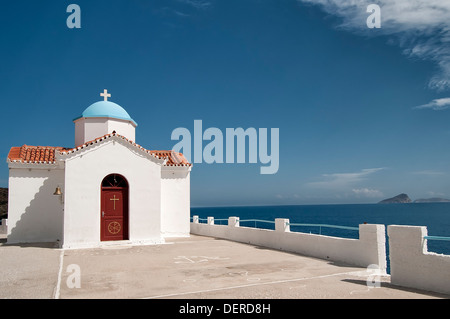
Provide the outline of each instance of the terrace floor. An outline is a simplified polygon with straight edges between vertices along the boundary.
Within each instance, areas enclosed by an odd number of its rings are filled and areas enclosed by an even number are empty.
[[[297,298],[324,299],[350,299],[367,298],[374,299],[449,298],[450,296],[399,287],[390,284],[390,276],[379,276],[379,287],[368,286],[367,281],[373,274],[362,268],[236,242],[208,237],[192,235],[188,238],[168,238],[166,244],[145,246],[115,245],[92,249],[66,250],[55,248],[50,244],[7,245],[4,237],[0,239],[0,298],[81,298],[85,299],[96,298],[175,298],[192,299],[205,298],[242,299],[278,298],[289,299]]]

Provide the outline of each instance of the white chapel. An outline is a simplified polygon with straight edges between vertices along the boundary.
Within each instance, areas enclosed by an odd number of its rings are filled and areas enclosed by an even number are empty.
[[[7,160],[9,168],[9,191],[7,243],[57,242],[61,248],[96,247],[115,243],[148,244],[164,243],[164,237],[190,236],[190,173],[192,166],[180,152],[149,150],[136,143],[136,130],[137,124],[121,106],[108,100],[111,96],[106,89],[101,95],[104,99],[91,105],[78,117],[73,120],[75,127],[75,148],[24,145],[11,148]]]

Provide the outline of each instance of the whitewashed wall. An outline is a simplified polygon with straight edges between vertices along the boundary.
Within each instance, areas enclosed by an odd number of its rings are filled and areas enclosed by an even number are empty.
[[[108,127],[106,134],[113,133],[111,132],[116,131],[117,134],[125,136],[128,139],[134,142],[136,142],[135,130],[135,126],[129,121],[117,119],[108,119],[107,123]]]
[[[427,228],[423,226],[410,226],[388,225],[389,246],[391,277],[391,283],[396,285],[450,294],[450,256],[428,252],[427,241],[424,237],[427,236]]]
[[[290,221],[287,219],[276,219],[275,231],[263,229],[244,227],[239,227],[238,217],[230,217],[227,225],[219,225],[198,223],[198,216],[194,216],[194,220],[191,224],[191,233],[199,235],[210,236],[277,249],[323,259],[342,262],[352,265],[366,267],[373,264],[378,266],[381,273],[386,273],[385,225],[363,224],[359,225],[359,239],[350,239],[303,233],[291,232],[288,226],[284,226]],[[211,223],[213,219],[209,218]]]
[[[90,247],[100,244],[101,181],[108,175],[115,173],[123,176],[127,179],[129,186],[129,240],[134,243],[160,243],[164,241],[161,235],[161,168],[159,164],[162,160],[153,159],[127,142],[115,136],[108,141],[88,147],[66,157],[65,199],[64,248]]]
[[[8,222],[8,232],[7,243],[51,242],[62,241],[63,217],[63,205],[61,201],[61,197],[53,195],[57,186],[63,187],[64,181],[64,170],[60,169],[44,164],[37,165],[17,164],[10,164],[9,177]]]
[[[78,146],[83,144],[87,141],[89,141],[102,136],[106,134],[112,132],[108,132],[108,126],[106,118],[80,118],[74,122],[75,124],[75,145],[73,146]]]
[[[87,142],[111,133],[115,130],[117,134],[124,136],[130,140],[135,141],[135,126],[130,122],[125,120],[106,118],[81,118],[75,121],[75,146],[79,146]]]
[[[162,167],[161,194],[161,205],[162,209],[161,224],[161,229],[164,237],[188,237],[190,233],[190,171],[185,167]]]

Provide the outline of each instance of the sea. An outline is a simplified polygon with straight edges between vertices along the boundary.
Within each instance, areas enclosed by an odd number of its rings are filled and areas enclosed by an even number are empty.
[[[274,224],[269,222],[279,218],[288,218],[290,223],[309,224],[322,224],[355,227],[366,222],[372,224],[384,224],[387,230],[387,225],[404,225],[427,226],[428,236],[435,236],[450,237],[450,202],[441,203],[414,203],[392,204],[350,204],[328,205],[302,205],[268,206],[217,207],[191,207],[191,217],[197,215],[201,219],[214,216],[217,224],[227,224],[226,220],[220,221],[220,219],[226,219],[231,216],[239,217],[241,221],[251,219],[256,221],[240,222],[240,226],[274,229]],[[291,231],[347,238],[358,239],[358,230],[352,230],[314,226],[290,226]],[[428,252],[450,255],[450,241],[434,240],[427,240]],[[386,233],[386,243],[388,270],[390,274],[388,237]]]

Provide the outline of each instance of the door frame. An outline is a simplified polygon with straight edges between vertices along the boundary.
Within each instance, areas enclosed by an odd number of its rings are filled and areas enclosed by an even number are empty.
[[[123,176],[119,174],[109,174],[102,180],[100,196],[100,213],[99,211],[100,219],[100,241],[110,241],[129,240],[129,185],[127,179]],[[122,191],[122,203],[123,207],[122,214],[122,238],[118,239],[109,239],[105,238],[104,233],[107,230],[104,230],[104,217],[103,215],[104,209],[105,191]],[[103,186],[105,180],[112,175],[122,178],[124,182],[124,186]]]

